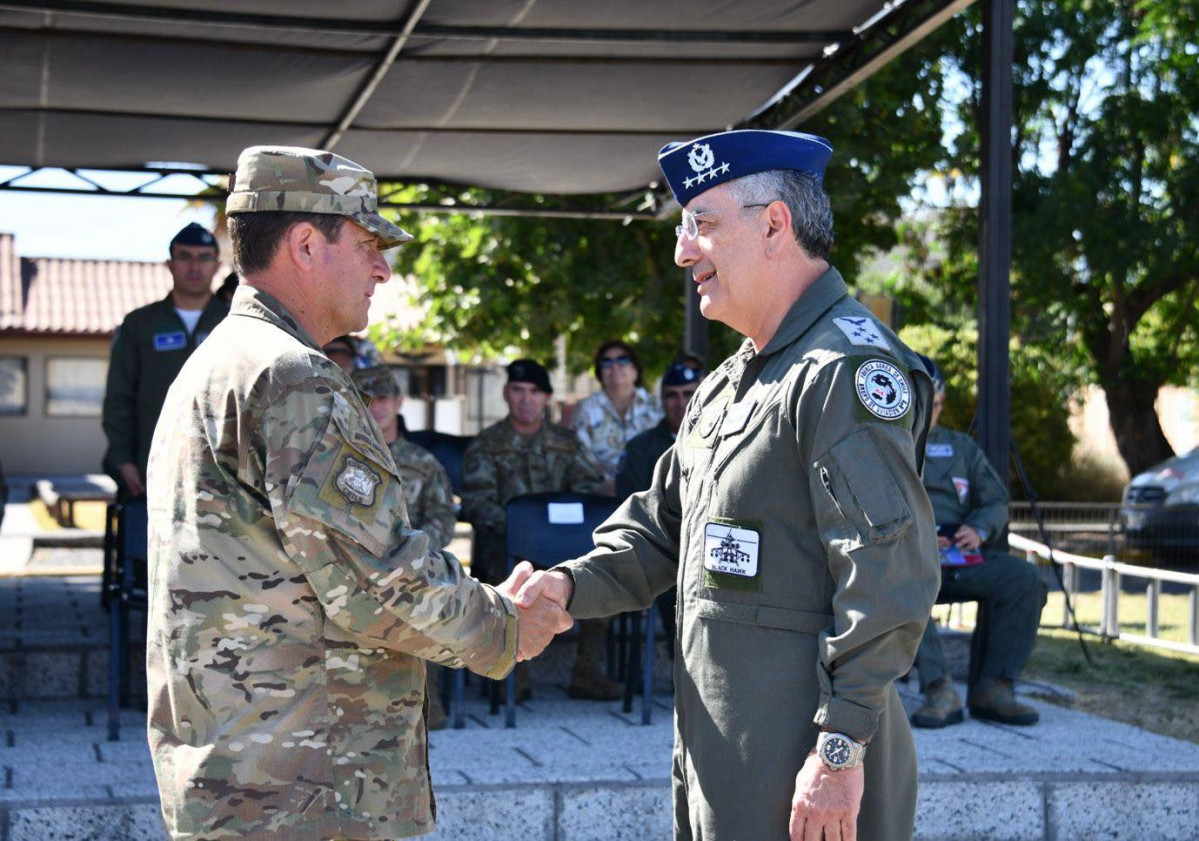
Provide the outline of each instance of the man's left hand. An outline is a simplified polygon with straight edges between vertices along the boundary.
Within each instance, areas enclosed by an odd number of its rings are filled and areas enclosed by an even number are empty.
[[[954,537],[956,545],[960,548],[970,551],[977,550],[981,543],[981,538],[977,531],[972,527],[965,524],[961,524],[955,533]]]
[[[864,766],[836,771],[831,770],[813,752],[807,758],[797,777],[790,821],[790,841],[856,841],[857,820],[864,787]]]

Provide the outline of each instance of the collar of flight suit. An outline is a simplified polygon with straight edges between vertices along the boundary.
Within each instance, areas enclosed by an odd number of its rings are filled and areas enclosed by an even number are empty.
[[[840,273],[831,267],[806,290],[800,296],[787,313],[773,336],[758,355],[765,356],[774,353],[791,344],[812,327],[815,322],[837,302],[848,295],[848,289]]]
[[[277,327],[312,349],[320,352],[321,348],[285,305],[272,295],[251,286],[243,281],[235,292],[231,307],[230,315],[246,316],[267,322]]]

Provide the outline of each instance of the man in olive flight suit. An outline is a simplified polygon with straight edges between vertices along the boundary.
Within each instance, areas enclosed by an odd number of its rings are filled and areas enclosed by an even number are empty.
[[[692,400],[677,442],[656,469],[650,490],[633,495],[595,534],[597,547],[590,555],[529,578],[517,602],[548,594],[580,618],[642,607],[677,580],[679,629],[675,664],[676,742],[673,769],[676,839],[861,838],[910,840],[914,824],[917,772],[913,738],[893,681],[909,669],[938,586],[934,521],[919,475],[931,408],[932,385],[917,356],[848,295],[845,281],[829,264],[833,214],[821,180],[832,147],[822,138],[797,133],[746,130],[718,134],[664,147],[658,162],[682,210],[674,261],[690,270],[705,318],[722,321],[748,338],[741,349],[707,376]]]
[[[945,398],[945,385],[940,370],[930,358],[922,357],[933,379],[935,391],[932,427],[928,438],[923,482],[934,509],[942,558],[940,601],[978,600],[980,606],[971,642],[971,663],[967,703],[972,717],[1015,725],[1034,725],[1040,720],[1036,709],[1015,699],[1013,687],[1032,653],[1046,590],[1036,566],[1003,551],[994,538],[1000,535],[1008,519],[1009,495],[977,443],[967,435],[937,425]],[[945,655],[935,622],[929,618],[915,661],[925,701],[910,719],[918,727],[937,728],[963,722],[962,704],[946,671]]]
[[[149,451],[154,431],[168,389],[191,354],[229,312],[229,303],[213,295],[211,283],[219,265],[218,245],[212,233],[193,222],[179,231],[170,243],[166,265],[172,277],[172,290],[164,299],[131,311],[117,330],[112,344],[101,422],[109,446],[104,458],[105,470],[114,474],[122,498],[129,499],[144,496]]]
[[[365,327],[372,293],[392,272],[381,251],[412,238],[378,214],[375,177],[346,158],[318,150],[267,145],[242,151],[227,204],[236,262],[243,277],[228,317],[188,361],[168,393],[151,451],[149,486],[148,735],[166,828],[173,839],[392,839],[430,832],[435,825],[425,726],[425,659],[499,678],[571,624],[561,608],[542,599],[532,608],[515,609],[510,597],[531,568],[524,564],[499,588],[481,584],[409,524],[399,470],[348,376],[319,350],[333,337]]]

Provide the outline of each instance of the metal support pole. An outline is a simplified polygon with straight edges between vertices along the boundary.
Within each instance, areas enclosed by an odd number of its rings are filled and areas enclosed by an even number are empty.
[[[1161,591],[1161,582],[1157,579],[1150,579],[1146,587],[1147,607],[1147,635],[1155,640],[1159,635],[1159,599]]]
[[[1190,611],[1190,641],[1191,645],[1199,645],[1199,587],[1194,587],[1191,592],[1189,601]]]
[[[1070,597],[1077,591],[1077,568],[1074,564],[1063,562],[1062,566],[1063,578],[1063,598],[1061,628],[1067,628],[1071,627],[1070,607]]]
[[[1100,633],[1103,637],[1109,639],[1114,639],[1119,637],[1118,607],[1119,573],[1114,569],[1115,558],[1111,554],[1104,557],[1105,566],[1102,572],[1101,594],[1102,612]]]
[[[983,36],[980,229],[979,262],[979,392],[978,397],[979,443],[1006,488],[1009,480],[1010,377],[1009,372],[1011,231],[1013,14],[1015,0],[983,0]]]

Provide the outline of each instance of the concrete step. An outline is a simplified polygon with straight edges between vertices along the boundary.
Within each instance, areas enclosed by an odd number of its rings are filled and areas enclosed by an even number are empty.
[[[1193,839],[1199,837],[1199,745],[1173,740],[1069,709],[1038,703],[1043,722],[1034,728],[1012,728],[971,720],[946,730],[915,732],[921,774],[916,839],[1017,839],[1067,841],[1106,838]],[[539,682],[533,700],[520,705],[517,729],[508,731],[472,692],[467,729],[432,733],[430,759],[439,808],[438,830],[429,839],[557,840],[669,839],[671,835],[669,768],[673,734],[670,695],[655,696],[653,724],[640,727],[639,709],[626,716],[618,704],[569,701],[561,687]],[[67,839],[102,841],[156,841],[165,837],[158,818],[157,790],[144,737],[145,716],[125,710],[122,742],[106,742],[105,713],[99,702],[77,701],[10,702],[0,707],[0,835],[4,840]],[[914,705],[918,699],[904,688],[904,704]]]

